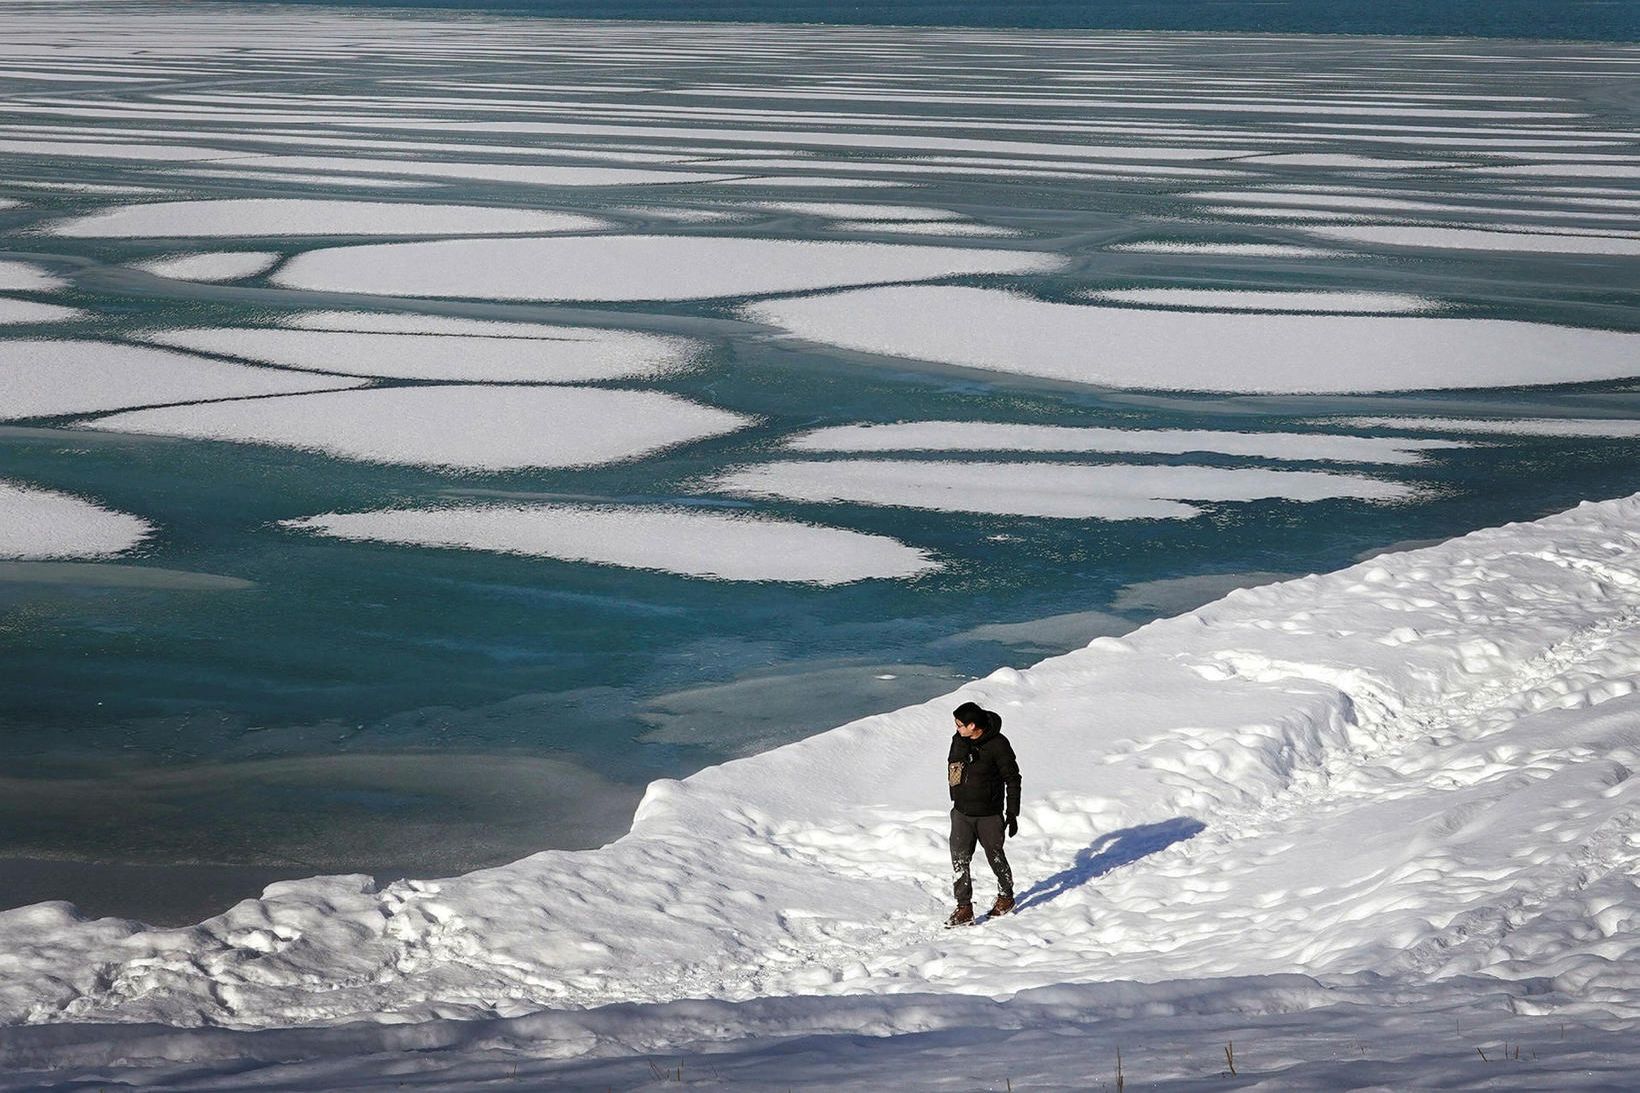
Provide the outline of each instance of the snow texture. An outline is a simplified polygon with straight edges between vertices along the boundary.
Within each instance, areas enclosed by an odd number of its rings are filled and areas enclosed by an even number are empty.
[[[0,480],[0,559],[97,558],[119,554],[143,542],[155,529],[147,522],[129,514],[113,511],[71,495]]]
[[[287,287],[414,297],[437,296],[506,299],[612,300],[683,299],[799,291],[878,282],[916,280],[975,273],[1019,273],[1057,269],[1063,259],[1041,253],[867,243],[821,242],[693,236],[635,236],[472,241],[460,240],[331,248],[298,255],[272,278]]]
[[[728,472],[711,480],[711,488],[730,494],[825,502],[839,501],[990,514],[1085,519],[1192,518],[1202,511],[1181,501],[1247,501],[1268,498],[1313,501],[1334,498],[1401,500],[1414,495],[1411,487],[1365,477],[1322,472],[1183,466],[1080,465],[1061,463],[980,463],[949,461],[840,460],[775,462]]]
[[[429,509],[403,509],[324,515],[285,521],[283,525],[344,539],[491,551],[653,570],[698,577],[740,581],[781,581],[833,585],[869,578],[904,578],[938,568],[925,553],[882,536],[740,514],[713,513],[694,509],[558,505],[483,505]]]
[[[229,251],[178,255],[149,260],[136,264],[138,268],[162,277],[199,282],[220,282],[238,280],[259,275],[271,268],[282,257],[276,252],[242,251]]]
[[[662,393],[577,387],[441,385],[361,390],[167,407],[122,413],[89,421],[89,427],[114,431],[287,446],[372,462],[477,470],[586,466],[635,458],[679,444],[727,433],[751,423],[749,418]]]
[[[1185,312],[1053,303],[995,290],[953,286],[895,286],[755,303],[743,308],[747,317],[783,328],[798,337],[864,351],[1036,377],[1117,388],[1272,393],[1329,393],[1554,384],[1640,375],[1640,335],[1505,320],[1387,316],[1335,316]]]
[[[342,388],[360,385],[367,381],[343,377],[309,375],[231,364],[158,348],[92,341],[0,340],[0,420],[99,412],[131,407]]]
[[[1319,248],[1282,244],[1188,242],[1181,241],[1142,241],[1114,245],[1106,249],[1119,252],[1222,256],[1293,258],[1322,257],[1336,257],[1348,253]]]
[[[296,369],[375,377],[500,382],[557,383],[650,376],[679,367],[690,356],[689,342],[629,332],[517,324],[531,333],[521,336],[470,336],[445,334],[348,332],[300,329],[224,328],[163,331],[145,335],[145,340],[167,346],[235,356]],[[508,324],[474,324],[494,329]]]
[[[1408,464],[1422,461],[1431,450],[1468,446],[1465,442],[1394,437],[1371,437],[1313,433],[1241,432],[1182,429],[1128,429],[950,421],[922,421],[836,426],[814,430],[791,439],[786,446],[799,451],[1011,451],[1187,454],[1204,453],[1286,460]],[[1352,419],[1351,427],[1372,427]]]
[[[574,214],[472,206],[285,198],[233,199],[172,201],[124,206],[58,222],[50,228],[59,235],[88,238],[155,237],[242,237],[494,234],[593,230],[607,226],[606,222]]]

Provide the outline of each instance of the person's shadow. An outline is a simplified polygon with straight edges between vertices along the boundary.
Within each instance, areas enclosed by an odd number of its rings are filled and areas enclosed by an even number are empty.
[[[1109,833],[1079,852],[1068,867],[1032,886],[1018,897],[1015,913],[1050,901],[1068,890],[1078,887],[1117,868],[1131,863],[1181,841],[1191,838],[1205,829],[1205,824],[1191,817],[1178,817],[1165,821],[1132,827]]]

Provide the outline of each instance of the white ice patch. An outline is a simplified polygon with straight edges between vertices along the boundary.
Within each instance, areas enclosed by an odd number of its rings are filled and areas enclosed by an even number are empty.
[[[148,341],[162,345],[240,357],[285,367],[358,376],[478,382],[563,383],[650,376],[676,368],[689,358],[690,343],[677,339],[620,331],[521,324],[528,332],[513,336],[476,336],[391,332],[374,333],[295,329],[223,328],[162,331],[143,336]],[[502,328],[508,324],[474,324]]]
[[[1140,241],[1109,246],[1107,250],[1119,252],[1177,254],[1211,256],[1232,256],[1288,258],[1333,257],[1346,256],[1349,252],[1285,244]]]
[[[105,342],[70,340],[0,340],[0,420],[99,412],[168,403],[290,393],[359,386],[367,381],[343,377],[308,375],[227,363],[162,349]]]
[[[0,559],[88,558],[112,556],[134,547],[153,532],[152,525],[134,516],[110,510],[61,492],[35,488],[0,480]]]
[[[0,296],[0,324],[17,324],[50,322],[80,318],[85,314],[81,309]]]
[[[608,227],[606,222],[579,215],[552,212],[472,206],[290,198],[247,198],[158,202],[125,206],[58,222],[50,229],[59,235],[92,238],[372,235],[508,234],[592,230]]]
[[[1640,335],[1488,319],[1182,312],[1044,302],[1003,291],[953,286],[894,286],[756,303],[742,309],[749,318],[780,327],[801,338],[868,352],[1057,380],[1128,389],[1331,393],[1548,384],[1622,378],[1640,373]]]
[[[918,280],[963,274],[1040,272],[1060,268],[1064,259],[1044,253],[870,243],[820,242],[714,237],[637,235],[530,239],[452,240],[330,248],[299,255],[273,276],[276,282],[295,288],[418,297],[437,296],[502,299],[611,300],[668,300],[797,291],[880,282]]]
[[[893,233],[903,235],[921,235],[972,238],[997,238],[1018,237],[1021,233],[1015,230],[998,226],[956,221],[922,222],[896,221],[891,222],[857,221],[833,221],[829,226],[836,231]]]
[[[888,424],[861,424],[822,428],[793,438],[786,446],[794,450],[878,452],[913,451],[1002,451],[1182,454],[1204,453],[1286,460],[1408,464],[1423,461],[1426,451],[1467,446],[1464,442],[1392,437],[1372,437],[1306,433],[1245,433],[1225,431],[1170,429],[1148,430],[984,422],[920,421]]]
[[[275,252],[250,251],[246,252],[217,252],[169,256],[136,263],[138,268],[162,277],[193,282],[220,282],[237,280],[259,275],[273,266],[282,256]]]
[[[1413,313],[1437,310],[1444,306],[1441,301],[1398,293],[1312,291],[1263,291],[1178,288],[1132,288],[1094,291],[1087,294],[1087,299],[1110,303],[1194,309],[1347,313]]]
[[[563,165],[456,162],[421,159],[390,159],[355,157],[301,156],[259,156],[251,165],[277,170],[313,171],[321,178],[326,171],[374,173],[396,176],[467,179],[517,184],[596,187],[689,183],[726,181],[734,176],[718,173]]]
[[[1601,255],[1640,255],[1640,240],[1596,235],[1570,235],[1471,228],[1374,225],[1370,226],[1316,226],[1303,228],[1308,234],[1343,242],[1407,247]]]
[[[964,219],[959,213],[939,208],[896,205],[876,205],[859,203],[805,202],[758,202],[754,207],[768,211],[789,213],[830,219],[868,221],[931,221]]]
[[[1361,417],[1326,421],[1327,425],[1341,425],[1353,428],[1385,428],[1444,433],[1518,435],[1526,436],[1631,438],[1640,437],[1640,419],[1519,418],[1491,420],[1430,417]]]
[[[488,551],[594,563],[733,581],[778,581],[833,585],[871,578],[905,578],[938,568],[927,554],[886,537],[783,520],[673,508],[566,505],[485,505],[428,509],[403,509],[324,515],[282,522],[287,526],[345,539]]]
[[[578,467],[631,459],[672,446],[733,431],[750,423],[748,418],[657,392],[542,386],[460,386],[450,385],[363,390],[171,407],[118,414],[89,422],[90,427],[124,432],[275,445],[317,451],[344,458],[386,463],[490,471],[538,467]]]
[[[1305,502],[1334,498],[1398,501],[1414,495],[1411,487],[1365,477],[1322,472],[1185,466],[1081,465],[1057,463],[983,463],[938,461],[841,460],[837,461],[785,461],[738,469],[712,479],[711,488],[728,494],[819,502],[849,502],[963,512],[1079,519],[1191,518],[1202,510],[1181,501],[1247,501],[1274,497]]]
[[[67,286],[68,282],[31,263],[7,260],[0,260],[0,290],[41,291],[53,291]]]

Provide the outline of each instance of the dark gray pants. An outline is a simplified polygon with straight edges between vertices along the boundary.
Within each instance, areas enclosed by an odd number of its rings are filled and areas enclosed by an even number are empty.
[[[987,861],[997,881],[999,896],[1013,898],[1013,882],[1010,867],[1004,852],[1005,826],[1002,815],[970,817],[953,808],[951,815],[950,846],[954,877],[954,896],[958,904],[972,904],[972,884],[970,862],[977,842],[984,849]]]

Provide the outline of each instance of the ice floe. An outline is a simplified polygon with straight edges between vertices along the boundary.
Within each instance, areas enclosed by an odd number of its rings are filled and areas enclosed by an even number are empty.
[[[1183,429],[1130,429],[967,421],[919,421],[884,424],[863,424],[828,427],[802,434],[789,441],[786,447],[802,451],[873,452],[920,451],[1003,451],[1185,454],[1200,453],[1299,461],[1326,461],[1407,464],[1422,461],[1431,450],[1468,446],[1464,442],[1396,437],[1372,437],[1317,433],[1241,432]],[[1367,427],[1351,420],[1351,427]]]
[[[884,460],[837,460],[829,461],[780,461],[733,470],[711,479],[709,488],[729,494],[818,502],[849,502],[964,512],[1080,519],[1191,518],[1202,510],[1183,501],[1246,501],[1275,498],[1309,502],[1338,497],[1386,501],[1409,499],[1415,491],[1406,485],[1360,476],[1325,472],[1179,466]]]
[[[153,533],[153,526],[138,517],[108,509],[68,494],[0,480],[0,558],[11,559],[108,557],[133,548]]]
[[[1362,417],[1326,420],[1327,424],[1358,428],[1384,428],[1443,433],[1515,435],[1553,437],[1596,437],[1629,438],[1640,437],[1640,419],[1519,418],[1499,419],[1475,419],[1409,416],[1405,417]]]
[[[1573,235],[1461,227],[1414,226],[1393,225],[1337,226],[1325,225],[1304,227],[1308,234],[1337,241],[1362,244],[1462,250],[1483,250],[1596,255],[1640,255],[1640,239],[1595,235]]]
[[[682,299],[798,291],[890,281],[920,280],[964,274],[1042,272],[1060,267],[1063,258],[1036,252],[871,243],[819,242],[695,236],[606,235],[594,237],[438,241],[329,248],[298,255],[278,271],[272,280],[294,288],[403,296],[514,299],[605,300]]]
[[[85,313],[77,308],[0,296],[0,324],[18,324],[60,321],[82,317]]]
[[[1289,258],[1332,257],[1346,256],[1349,252],[1287,244],[1139,241],[1112,245],[1107,250],[1119,252],[1222,256]]]
[[[316,236],[506,234],[592,230],[606,227],[608,223],[586,216],[553,212],[460,205],[402,203],[293,198],[239,198],[158,202],[124,206],[58,222],[49,229],[60,235],[90,238],[151,237],[227,237]]]
[[[137,267],[155,275],[180,280],[202,282],[219,282],[236,280],[256,276],[269,270],[282,256],[276,252],[248,251],[226,251],[168,256],[137,263]]]
[[[144,335],[146,341],[167,346],[228,355],[291,368],[359,376],[477,382],[562,383],[647,376],[677,368],[690,358],[691,344],[681,339],[612,330],[515,324],[524,328],[515,334],[498,334],[510,324],[473,324],[488,329],[484,336],[397,331],[378,332],[261,328],[216,328],[161,331]]]
[[[0,260],[0,290],[43,291],[50,291],[66,287],[67,281],[48,272],[35,264],[9,260]]]
[[[292,393],[359,386],[368,381],[346,377],[310,375],[227,363],[159,348],[83,340],[0,340],[0,420],[89,413],[160,404]]]
[[[1503,320],[1422,317],[1189,312],[1046,302],[1003,291],[954,286],[890,286],[747,304],[743,314],[806,339],[868,352],[1056,380],[1130,389],[1328,393],[1534,385],[1622,378],[1640,374],[1640,335]]]
[[[756,203],[754,207],[767,211],[788,213],[841,220],[864,221],[920,221],[961,220],[962,215],[942,208],[895,205],[877,205],[858,203],[776,201]]]
[[[1182,288],[1132,288],[1100,290],[1088,293],[1087,299],[1109,303],[1196,309],[1350,313],[1412,313],[1438,310],[1445,306],[1441,301],[1399,293],[1284,290],[1278,291],[1226,290]]]
[[[312,450],[348,459],[455,469],[497,471],[536,467],[577,467],[630,459],[686,442],[721,435],[747,425],[751,419],[663,393],[576,387],[439,385],[347,391],[178,406],[128,412],[92,420],[88,427],[133,433],[264,444]]]
[[[707,512],[698,509],[556,505],[487,505],[329,514],[287,521],[283,525],[344,539],[480,550],[661,571],[689,576],[739,581],[781,581],[831,585],[871,578],[905,578],[938,568],[926,553],[882,536],[750,515]]]

